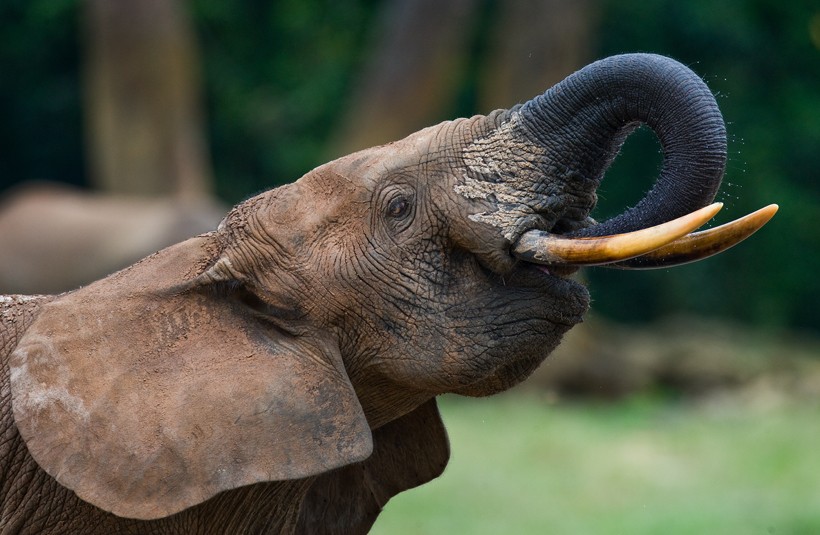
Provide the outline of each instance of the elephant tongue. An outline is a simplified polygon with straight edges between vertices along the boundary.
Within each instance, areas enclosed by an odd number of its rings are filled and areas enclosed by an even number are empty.
[[[771,219],[778,209],[777,205],[770,205],[735,221],[703,232],[691,233],[712,218],[722,207],[722,203],[714,203],[684,216],[656,226],[628,233],[597,237],[571,238],[536,230],[525,232],[512,249],[514,255],[524,261],[545,266],[583,266],[600,265],[625,269],[648,269],[670,267],[703,259],[723,251],[740,242],[755,232]]]

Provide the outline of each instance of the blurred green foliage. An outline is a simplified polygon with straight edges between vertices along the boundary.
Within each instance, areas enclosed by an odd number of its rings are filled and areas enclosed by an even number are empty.
[[[448,430],[453,455],[442,477],[391,499],[375,523],[373,534],[553,534],[815,534],[820,532],[820,492],[815,475],[820,466],[815,450],[820,431],[815,423],[820,415],[818,404],[800,402],[764,408],[739,400],[697,405],[663,403],[654,398],[637,398],[609,404],[551,404],[519,393],[479,399],[439,398],[441,412]]]
[[[820,55],[820,7],[814,1],[748,0],[733,2],[657,0],[599,0],[597,57],[628,51],[651,51],[676,57],[703,75],[718,97],[730,134],[730,157],[725,183],[718,199],[726,204],[722,222],[775,201],[782,210],[764,231],[730,253],[668,273],[630,273],[591,269],[588,275],[597,313],[641,322],[673,311],[725,316],[766,325],[820,329],[816,303],[820,300],[820,228],[813,219],[820,213]],[[240,2],[189,1],[201,47],[210,144],[219,197],[231,202],[298,177],[327,158],[327,147],[365,58],[382,1],[374,0],[248,0]],[[48,179],[81,184],[85,181],[81,96],[81,11],[76,0],[5,0],[0,6],[0,190],[23,180]],[[652,180],[661,161],[653,135],[641,132],[631,137],[604,183],[597,217],[604,217],[636,201]],[[489,50],[479,30],[458,102],[453,104],[452,116],[488,111],[473,109],[477,68]],[[500,0],[484,0],[479,3],[486,14],[498,9]],[[492,24],[493,17],[483,16],[477,20]]]
[[[53,180],[84,185],[86,176],[84,159],[80,75],[79,5],[75,0],[3,0],[0,4],[0,106],[0,191],[14,184],[32,179]]]
[[[233,203],[253,193],[294,180],[323,161],[325,146],[341,111],[344,99],[362,61],[369,27],[379,2],[372,0],[254,0],[234,3],[217,0],[193,0],[190,4],[199,34],[204,63],[209,133],[219,196]]]

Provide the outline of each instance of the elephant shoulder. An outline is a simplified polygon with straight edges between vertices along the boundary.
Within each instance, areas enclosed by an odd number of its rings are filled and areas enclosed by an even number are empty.
[[[0,482],[9,482],[5,472],[12,464],[11,460],[14,456],[12,450],[18,445],[22,445],[14,423],[11,398],[9,358],[23,334],[36,317],[42,304],[51,299],[47,296],[24,296],[16,295],[8,296],[0,295],[0,457],[4,462],[0,463]],[[6,496],[4,492],[0,497]]]
[[[2,360],[4,370],[7,369],[7,362],[9,354],[14,350],[20,338],[28,327],[34,320],[42,305],[52,300],[54,296],[36,295],[31,296],[25,295],[0,295],[0,356]]]
[[[11,401],[9,357],[16,347],[21,337],[34,320],[41,306],[52,298],[45,296],[0,295],[0,534],[20,527],[19,520],[24,516],[21,511],[29,501],[30,490],[41,488],[45,475],[32,460],[14,424]]]

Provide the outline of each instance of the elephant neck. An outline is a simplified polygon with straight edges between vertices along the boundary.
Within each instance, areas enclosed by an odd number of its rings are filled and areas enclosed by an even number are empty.
[[[366,373],[357,374],[355,370],[350,375],[351,381],[371,430],[375,430],[413,411],[436,395],[426,391],[412,389],[396,383],[381,375],[370,370]]]

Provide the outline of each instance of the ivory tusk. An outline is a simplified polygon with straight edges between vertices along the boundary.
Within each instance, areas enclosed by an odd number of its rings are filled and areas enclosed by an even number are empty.
[[[656,269],[676,266],[704,259],[724,251],[746,239],[758,230],[770,220],[778,210],[778,205],[771,204],[739,219],[711,229],[687,235],[667,245],[646,254],[624,261],[604,266],[625,269]]]
[[[568,238],[542,231],[534,230],[524,233],[513,249],[513,254],[520,259],[534,263],[584,266],[609,264],[630,259],[651,252],[677,240],[701,226],[715,215],[723,207],[722,203],[715,203],[691,213],[663,224],[632,232],[600,237]]]

